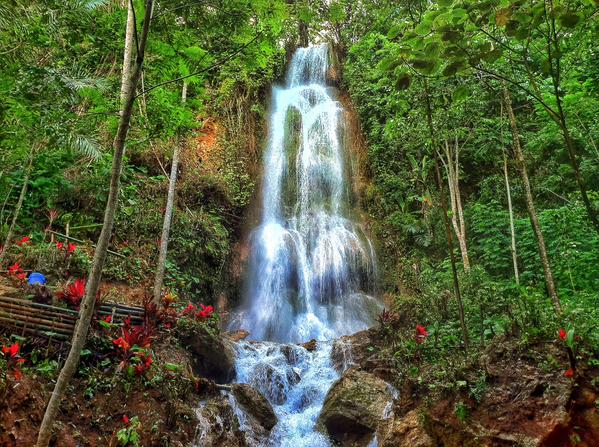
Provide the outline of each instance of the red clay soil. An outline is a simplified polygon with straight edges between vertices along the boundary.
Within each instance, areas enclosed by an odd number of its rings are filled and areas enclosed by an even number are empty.
[[[141,437],[140,446],[191,446],[196,430],[195,413],[200,397],[185,388],[176,389],[182,384],[173,381],[171,386],[166,387],[162,384],[154,388],[146,387],[137,381],[127,394],[119,383],[106,392],[97,391],[92,399],[84,397],[84,381],[80,378],[75,378],[62,404],[55,431],[56,435],[50,446],[67,447],[86,446],[95,447],[117,446],[116,433],[127,425],[123,421],[124,414],[131,418],[138,416],[142,426],[137,430]],[[37,434],[53,385],[49,380],[26,373],[19,382],[11,382],[6,399],[0,400],[0,447],[17,447],[34,446]],[[155,347],[156,354],[173,363],[185,365],[190,356],[173,341]]]

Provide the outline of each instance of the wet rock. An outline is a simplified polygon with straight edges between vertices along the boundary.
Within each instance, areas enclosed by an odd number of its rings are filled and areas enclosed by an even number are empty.
[[[234,384],[232,387],[232,392],[240,406],[246,413],[250,415],[264,428],[269,431],[277,424],[277,418],[272,406],[268,401],[258,390],[247,384]]]
[[[346,336],[341,338],[334,341],[331,353],[331,359],[334,367],[338,372],[342,372],[346,370],[350,367],[355,365],[352,352],[353,351],[351,342],[349,341],[349,337]]]
[[[390,423],[376,434],[379,440],[378,447],[435,447],[436,444],[426,431],[421,422],[418,414],[416,410],[412,410],[404,416],[399,418],[391,419]]]
[[[298,373],[294,369],[289,366],[282,368],[277,368],[269,364],[264,363],[257,366],[254,372],[252,380],[252,384],[257,388],[267,397],[269,401],[276,405],[281,405],[287,400],[287,393],[290,387],[298,383],[301,379]]]
[[[235,362],[236,356],[233,342],[229,338],[220,336],[205,328],[201,325],[197,325],[191,330],[182,330],[178,332],[179,338],[184,345],[188,346],[193,355],[193,367],[197,375],[209,378],[218,383],[228,383],[235,379]]]
[[[199,409],[197,414],[198,422],[197,437],[194,445],[205,447],[248,447],[245,436],[241,429],[240,424],[234,409],[229,401],[227,396],[222,395],[215,398],[210,399]]]
[[[312,352],[316,350],[317,348],[317,340],[315,339],[311,339],[311,340],[302,344],[299,345],[308,351],[308,352]]]
[[[329,435],[344,446],[367,446],[371,441],[377,428],[386,416],[388,406],[393,399],[386,382],[369,373],[355,369],[349,369],[331,388],[326,396],[322,410],[317,423],[325,428]]]
[[[230,341],[237,342],[246,338],[249,336],[249,332],[245,330],[241,329],[239,330],[224,333],[223,336],[227,337]]]
[[[299,359],[299,353],[297,352],[300,348],[294,345],[283,345],[280,349],[281,352],[285,357],[287,361],[290,365],[295,365],[298,363]]]

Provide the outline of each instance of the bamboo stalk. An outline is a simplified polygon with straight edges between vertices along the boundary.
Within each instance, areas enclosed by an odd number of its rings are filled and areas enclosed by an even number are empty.
[[[35,303],[28,300],[9,297],[1,296],[0,301],[6,301],[23,304],[29,305],[33,307],[37,307],[43,309],[49,309],[54,310],[59,309],[60,311],[78,316],[78,312],[70,309],[39,303]]]
[[[62,323],[51,320],[48,319],[19,314],[11,314],[3,310],[0,310],[0,315],[6,318],[10,318],[28,323],[30,322],[36,324],[45,324],[52,327],[63,330],[68,331],[72,331],[75,325],[71,324]]]
[[[73,310],[65,308],[37,303],[27,300],[5,297],[0,297],[0,307],[11,309],[20,309],[31,312],[38,312],[49,316],[51,315],[60,318],[75,321],[79,314]],[[143,312],[137,310],[141,308],[131,308],[124,306],[112,306],[104,305],[99,307],[99,313],[105,315],[109,315],[113,314],[113,310],[116,315],[120,317],[131,317],[135,320],[143,320]]]
[[[104,311],[98,311],[97,313],[100,315],[105,315],[103,316],[111,315],[123,319],[127,318],[131,318],[132,321],[143,321],[142,317],[137,316],[133,316],[128,314],[120,313],[114,312],[116,313]]]
[[[135,306],[130,306],[118,303],[104,303],[99,306],[101,307],[108,307],[112,308],[113,307],[130,310],[138,311],[141,313],[145,312],[145,310],[143,307]]]
[[[69,240],[83,244],[85,244],[85,241],[57,232],[53,230],[49,230],[49,232]],[[126,256],[108,249],[107,252],[112,255],[126,259]],[[97,245],[93,244],[92,245],[92,246],[95,250],[96,246]]]
[[[7,318],[0,313],[0,320],[20,328],[23,326],[33,328],[39,328],[47,331],[51,331],[69,336],[72,334],[73,330],[62,329],[47,325],[35,322],[30,319],[24,321],[13,317]]]
[[[71,329],[75,327],[75,321],[69,323],[62,321],[63,322],[54,320],[46,315],[39,316],[33,315],[29,312],[25,313],[16,312],[12,312],[4,308],[0,308],[0,315],[2,315],[20,320],[42,321],[50,324],[54,324],[60,327],[67,329]]]
[[[34,329],[32,328],[26,327],[13,326],[19,329],[23,331],[34,335],[43,337],[47,338],[51,341],[57,342],[58,343],[62,343],[70,339],[70,336],[63,334],[56,333],[51,331],[43,331]],[[7,325],[6,328],[11,328],[12,326]],[[46,332],[52,332],[52,335],[50,335]]]
[[[69,324],[74,325],[76,320],[70,317],[71,316],[60,315],[48,312],[36,310],[31,308],[19,307],[11,304],[1,303],[0,301],[0,311],[6,311],[17,314],[26,314],[34,317],[38,316],[43,317],[50,320],[56,320],[64,324]]]

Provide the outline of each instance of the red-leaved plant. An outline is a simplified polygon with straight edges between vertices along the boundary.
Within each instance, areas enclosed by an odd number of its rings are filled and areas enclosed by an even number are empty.
[[[425,342],[429,335],[429,334],[424,326],[418,324],[417,326],[416,324],[416,330],[415,339],[416,343],[421,344]]]
[[[13,376],[16,380],[20,380],[22,377],[22,373],[20,369],[20,365],[26,361],[19,355],[20,349],[20,345],[17,343],[15,343],[10,346],[2,346],[2,353],[7,363],[7,371],[11,372]]]
[[[83,279],[77,279],[74,283],[68,284],[65,289],[57,294],[57,297],[61,300],[74,307],[78,307],[82,300],[85,295],[86,281]]]
[[[8,267],[8,271],[9,275],[10,276],[17,279],[17,280],[22,281],[26,279],[27,275],[18,262]]]
[[[574,341],[580,338],[575,336],[574,329],[567,330],[560,328],[558,332],[558,337],[563,343],[569,360],[570,368],[567,369],[564,374],[565,377],[570,378],[574,377],[576,369],[576,359],[574,353]]]
[[[197,320],[204,321],[212,317],[214,310],[213,306],[209,305],[208,307],[203,304],[199,304],[200,308],[197,308],[190,302],[186,308],[182,311],[182,315],[193,316]]]
[[[153,331],[152,327],[146,324],[139,326],[132,326],[130,316],[124,320],[121,330],[121,336],[112,341],[119,355],[122,359],[119,365],[119,371],[129,367],[129,372],[138,375],[144,374],[150,367],[153,362],[152,354],[145,351],[150,348],[153,337]]]
[[[20,239],[20,240],[16,242],[16,245],[19,246],[27,245],[31,244],[31,240],[30,237],[26,236],[25,236]]]

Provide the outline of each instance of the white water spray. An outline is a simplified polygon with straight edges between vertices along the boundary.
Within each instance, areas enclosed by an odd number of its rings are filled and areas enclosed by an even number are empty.
[[[326,86],[326,75],[328,68],[328,45],[323,45],[298,49],[292,59],[285,88],[274,88],[269,140],[264,162],[263,203],[262,223],[252,232],[249,289],[244,306],[232,321],[231,327],[248,329],[252,339],[286,342],[301,342],[312,338],[324,340],[368,328],[379,309],[379,302],[373,298],[376,264],[372,246],[357,224],[350,219],[349,200],[351,193],[346,177],[347,160],[343,145],[344,109],[334,98],[334,89]]]
[[[264,158],[263,206],[261,223],[252,233],[248,292],[243,306],[232,319],[229,329],[248,329],[251,339],[259,341],[238,343],[237,381],[252,384],[261,391],[273,405],[279,420],[265,444],[272,446],[315,447],[331,445],[328,438],[315,430],[315,424],[327,391],[338,376],[331,363],[330,355],[332,339],[370,327],[382,306],[374,297],[376,263],[372,245],[351,217],[350,201],[351,189],[347,180],[347,155],[343,147],[344,113],[342,105],[334,99],[335,89],[327,86],[326,79],[329,68],[329,49],[327,45],[297,49],[291,61],[285,87],[274,88],[268,145]],[[310,339],[320,340],[315,353],[288,343],[304,342]]]

